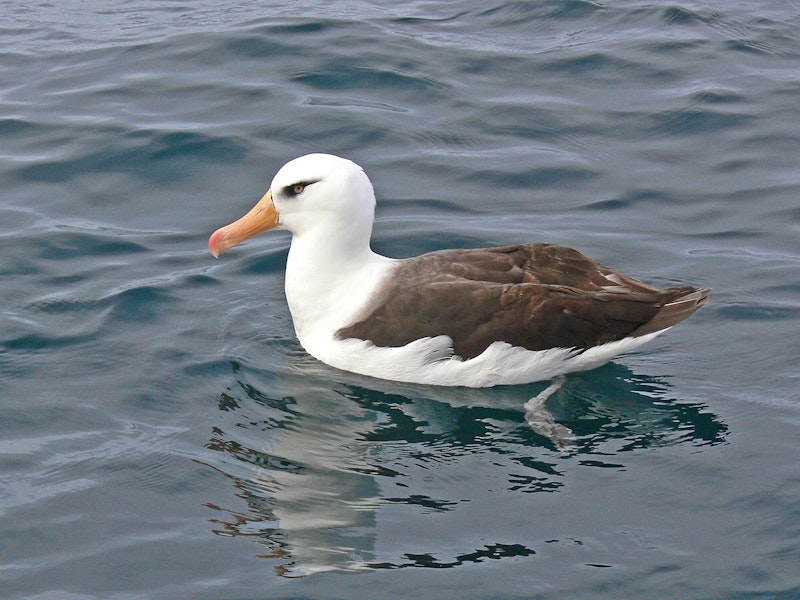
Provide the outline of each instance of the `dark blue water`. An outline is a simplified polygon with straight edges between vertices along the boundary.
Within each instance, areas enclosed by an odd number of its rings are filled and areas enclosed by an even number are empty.
[[[116,2],[0,2],[0,592],[2,598],[664,598],[793,598],[800,595],[800,118],[800,12],[797,2],[680,3],[558,1],[516,2],[295,2],[275,5],[226,2]],[[363,164],[380,198],[374,247],[396,257],[447,247],[542,241],[563,243],[654,284],[702,284],[715,288],[709,306],[641,351],[589,373],[570,376],[547,406],[578,438],[564,452],[526,426],[521,405],[547,384],[475,390],[393,384],[339,372],[308,357],[297,344],[281,287],[288,236],[264,235],[215,260],[206,252],[207,235],[253,205],[283,162],[311,151],[333,152]]]

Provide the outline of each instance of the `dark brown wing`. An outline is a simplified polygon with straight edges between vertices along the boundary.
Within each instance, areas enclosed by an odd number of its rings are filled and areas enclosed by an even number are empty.
[[[477,356],[496,340],[533,350],[541,350],[554,347],[587,348],[626,337],[642,335],[668,327],[688,317],[705,303],[710,290],[699,290],[688,286],[659,290],[594,262],[571,248],[546,244],[530,244],[487,249],[439,251],[402,261],[356,323],[338,330],[338,337],[370,340],[378,346],[401,346],[420,338],[447,334],[453,341],[454,353],[466,359]]]

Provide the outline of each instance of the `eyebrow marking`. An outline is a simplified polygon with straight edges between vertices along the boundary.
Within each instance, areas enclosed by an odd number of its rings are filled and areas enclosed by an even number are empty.
[[[299,194],[295,190],[296,187],[300,186],[304,189],[309,186],[313,184],[318,182],[320,180],[302,180],[304,181],[299,181],[284,187],[283,191],[286,196],[295,197]]]

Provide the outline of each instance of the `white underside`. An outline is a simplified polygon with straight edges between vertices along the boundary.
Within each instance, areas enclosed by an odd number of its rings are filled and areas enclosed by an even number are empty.
[[[483,387],[520,384],[546,380],[568,373],[594,369],[606,363],[616,356],[634,350],[655,338],[666,329],[638,337],[631,337],[594,347],[584,351],[562,348],[556,348],[540,351],[531,351],[502,342],[495,342],[480,355],[467,361],[453,354],[450,337],[444,336],[420,339],[401,347],[378,347],[370,342],[354,339],[339,340],[332,338],[324,343],[305,349],[313,356],[325,363],[344,370],[384,379],[413,383],[450,386]]]

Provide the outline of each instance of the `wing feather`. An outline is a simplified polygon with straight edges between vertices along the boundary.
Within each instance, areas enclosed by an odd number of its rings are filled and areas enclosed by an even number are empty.
[[[496,340],[531,350],[542,350],[555,347],[584,349],[630,336],[642,335],[668,327],[688,317],[706,302],[710,290],[700,290],[687,286],[660,290],[597,263],[571,248],[547,244],[529,244],[483,249],[438,251],[402,261],[356,321],[336,332],[339,337],[369,340],[379,346],[401,346],[420,338],[446,335],[452,339],[454,352],[465,359],[477,356]]]

